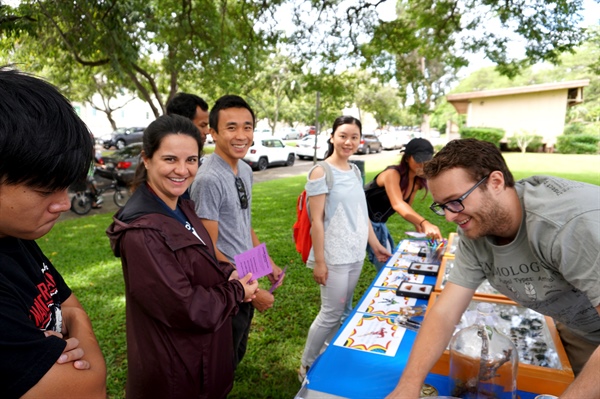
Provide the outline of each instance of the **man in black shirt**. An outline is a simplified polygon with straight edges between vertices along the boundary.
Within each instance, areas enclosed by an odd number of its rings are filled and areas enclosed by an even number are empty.
[[[106,398],[106,366],[88,316],[61,276],[34,241],[49,232],[61,213],[69,210],[70,204],[67,189],[72,183],[85,177],[93,156],[93,141],[85,124],[78,118],[69,102],[51,85],[37,78],[6,68],[0,68],[0,307],[0,389],[2,398]]]

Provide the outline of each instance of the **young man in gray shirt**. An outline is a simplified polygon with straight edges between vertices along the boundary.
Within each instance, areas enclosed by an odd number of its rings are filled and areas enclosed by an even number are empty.
[[[446,286],[424,320],[399,383],[388,398],[417,398],[425,377],[446,347],[458,321],[470,302],[479,285],[487,278],[492,286],[517,303],[554,318],[566,351],[577,379],[560,398],[599,398],[600,392],[597,376],[600,363],[600,236],[600,187],[588,184],[547,176],[534,176],[515,182],[498,148],[490,143],[473,139],[452,140],[424,168],[430,190],[435,201],[430,208],[437,214],[458,225],[460,238],[455,263]]]
[[[190,193],[196,205],[196,212],[203,222],[215,245],[218,259],[234,263],[234,256],[249,250],[261,244],[252,227],[251,218],[252,188],[252,169],[242,159],[252,144],[255,121],[254,112],[242,97],[231,95],[226,95],[217,100],[209,115],[210,132],[215,141],[215,152],[205,160],[198,172]],[[235,361],[236,367],[245,354],[249,331],[255,308],[261,312],[272,307],[274,302],[274,296],[266,290],[259,290],[251,303],[241,304],[239,312],[233,317],[233,332]],[[278,280],[283,271],[271,260],[273,271],[268,277],[272,284]]]

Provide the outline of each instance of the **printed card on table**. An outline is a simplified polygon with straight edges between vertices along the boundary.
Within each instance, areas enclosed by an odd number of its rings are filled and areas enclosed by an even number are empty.
[[[269,274],[272,273],[272,266],[270,262],[265,243],[263,243],[241,254],[233,256],[240,279],[249,273],[252,273],[252,281]]]
[[[389,267],[398,268],[405,270],[407,270],[410,265],[413,261],[412,258],[410,259],[400,254],[399,257],[392,262],[390,262],[386,265]]]
[[[334,345],[393,357],[396,353],[406,330],[403,328],[395,325],[392,318],[359,313],[355,313],[351,320],[347,323],[345,328],[335,341]]]
[[[398,252],[404,253],[406,254],[417,255],[421,250],[427,246],[427,240],[404,240],[399,244]]]
[[[376,315],[380,315],[392,317],[399,315],[399,309],[402,307],[414,306],[416,303],[416,299],[396,295],[396,289],[380,288],[374,287],[369,292],[365,298],[360,303],[357,309],[357,312],[362,312]]]
[[[401,283],[405,281],[416,283],[422,283],[425,276],[421,275],[416,275],[407,273],[401,269],[390,268],[386,267],[381,271],[373,285],[379,287],[398,288]]]

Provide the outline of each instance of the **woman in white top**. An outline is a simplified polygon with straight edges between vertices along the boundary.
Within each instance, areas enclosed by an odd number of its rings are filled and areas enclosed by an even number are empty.
[[[330,140],[330,156],[326,159],[333,176],[332,190],[328,190],[324,168],[318,165],[311,169],[305,189],[309,198],[309,207],[311,218],[311,236],[313,245],[306,265],[314,270],[314,279],[321,287],[321,309],[310,328],[298,376],[302,382],[308,369],[319,354],[326,339],[334,334],[352,309],[352,298],[364,261],[367,242],[373,249],[378,260],[384,262],[391,256],[390,252],[379,243],[373,231],[368,215],[365,197],[360,176],[355,170],[356,166],[348,161],[350,156],[356,152],[362,135],[360,120],[350,116],[341,116],[335,120]]]

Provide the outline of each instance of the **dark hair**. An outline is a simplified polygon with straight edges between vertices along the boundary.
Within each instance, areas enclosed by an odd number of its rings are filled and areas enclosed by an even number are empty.
[[[28,74],[6,67],[0,67],[0,184],[22,184],[52,191],[62,190],[79,180],[85,179],[94,156],[93,139],[86,125],[77,115],[69,101],[51,84]]]
[[[493,143],[470,138],[468,139],[452,140],[429,161],[425,165],[424,170],[425,174],[428,179],[434,178],[444,171],[457,167],[465,169],[470,176],[474,181],[478,181],[489,174],[494,171],[499,171],[503,173],[506,187],[514,187],[515,183],[514,178],[507,165],[499,149]]]
[[[213,129],[218,133],[218,129],[219,111],[226,109],[233,108],[243,108],[248,110],[252,116],[253,127],[256,124],[254,111],[244,99],[239,96],[235,95],[226,95],[219,98],[215,103],[210,112],[209,117],[209,126]]]
[[[340,126],[348,124],[352,124],[358,126],[361,137],[362,137],[362,125],[359,119],[352,116],[339,116],[341,117],[336,118],[333,124],[331,136],[328,142],[328,152],[326,158],[329,158],[333,154],[334,150],[333,144],[331,139],[334,135],[336,131]]]
[[[182,92],[175,95],[172,99],[168,101],[166,108],[168,114],[177,114],[186,117],[191,120],[195,118],[198,106],[204,111],[208,111],[208,104],[200,97],[196,95]]]
[[[142,145],[144,155],[148,158],[152,158],[155,152],[159,149],[162,142],[165,137],[172,134],[181,134],[189,136],[195,139],[198,145],[198,156],[201,155],[203,147],[200,133],[196,127],[189,119],[179,115],[163,115],[158,118],[147,127],[144,132]],[[132,185],[132,190],[134,190],[142,184],[146,182],[147,178],[147,172],[144,163],[140,162],[137,166]]]
[[[409,182],[409,175],[410,167],[408,163],[409,159],[412,155],[405,152],[402,156],[398,165],[399,166],[398,171],[400,175],[400,186],[402,193],[406,193],[408,188]],[[425,188],[425,192],[423,198],[427,196],[428,192],[428,188],[427,181],[425,177],[415,176],[414,180],[420,184],[420,186]]]

